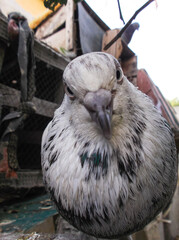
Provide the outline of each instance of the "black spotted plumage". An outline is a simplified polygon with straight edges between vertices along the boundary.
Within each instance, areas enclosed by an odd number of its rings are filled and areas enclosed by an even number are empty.
[[[42,169],[45,184],[60,214],[71,224],[80,230],[95,237],[106,238],[118,238],[132,233],[141,229],[152,220],[164,209],[169,205],[174,193],[177,181],[177,166],[176,149],[171,128],[153,105],[152,101],[130,83],[124,75],[118,61],[110,55],[105,53],[89,53],[74,59],[66,68],[63,75],[64,85],[69,87],[70,93],[66,86],[66,93],[62,105],[55,111],[54,118],[48,125],[43,135],[42,142]]]

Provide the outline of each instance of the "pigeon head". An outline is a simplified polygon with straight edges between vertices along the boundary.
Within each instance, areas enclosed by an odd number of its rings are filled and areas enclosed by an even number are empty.
[[[118,61],[112,56],[108,54],[104,53],[99,53],[98,52],[91,54],[86,54],[77,58],[70,63],[66,68],[63,76],[66,95],[74,110],[75,105],[81,105],[84,113],[85,111],[90,117],[89,121],[93,121],[96,125],[96,127],[100,128],[103,134],[106,139],[111,139],[112,122],[112,118],[114,103],[114,99],[119,85],[122,85],[123,81],[123,73],[120,65]],[[77,115],[80,114],[81,108],[78,107],[75,112]]]

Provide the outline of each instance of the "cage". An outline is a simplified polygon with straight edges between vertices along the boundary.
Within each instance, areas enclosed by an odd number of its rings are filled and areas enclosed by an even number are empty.
[[[0,60],[0,134],[1,138],[0,147],[0,189],[7,189],[7,187],[19,189],[38,187],[43,187],[41,172],[40,150],[41,146],[41,140],[42,134],[49,121],[50,121],[56,108],[61,104],[63,98],[63,94],[62,72],[70,60],[58,53],[45,44],[37,40],[35,40],[33,49],[35,58],[34,72],[35,80],[35,88],[34,95],[32,99],[32,103],[35,107],[36,111],[23,111],[21,97],[21,92],[22,92],[20,79],[21,75],[17,57],[17,51],[15,51],[9,41],[7,33],[7,19],[0,13],[0,23],[1,27],[0,32],[0,49],[1,53]],[[16,130],[11,132],[5,140],[2,140],[2,136],[9,126],[12,120],[20,117],[22,120],[20,125]],[[11,118],[14,114],[16,118]]]

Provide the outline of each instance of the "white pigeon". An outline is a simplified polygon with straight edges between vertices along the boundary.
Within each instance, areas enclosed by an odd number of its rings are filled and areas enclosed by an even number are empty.
[[[116,238],[130,234],[141,229],[152,220],[164,209],[169,205],[175,190],[177,179],[177,166],[176,149],[172,132],[166,120],[162,117],[148,97],[131,84],[123,74],[120,64],[113,56],[100,52],[84,54],[70,62],[64,71],[63,78],[66,93],[62,104],[55,112],[54,117],[45,130],[42,139],[42,166],[44,182],[54,201],[61,216],[78,229],[92,236],[103,238]]]

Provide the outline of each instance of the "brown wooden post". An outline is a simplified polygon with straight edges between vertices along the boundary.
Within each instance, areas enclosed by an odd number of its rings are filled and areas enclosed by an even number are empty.
[[[110,48],[105,51],[106,50],[103,50],[107,43],[111,41],[110,40],[114,38],[114,36],[116,36],[119,31],[120,33],[120,29],[113,29],[115,30],[110,30],[106,31],[103,37],[102,46],[102,51],[108,53],[112,55],[118,59],[119,59],[120,56],[122,52],[123,47],[122,49],[122,46],[121,39],[119,38]]]

